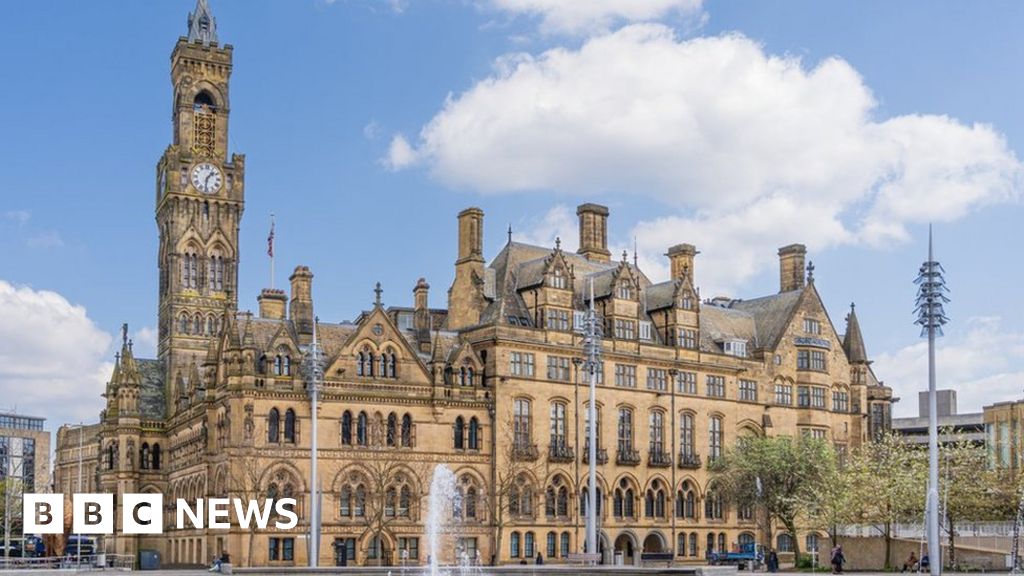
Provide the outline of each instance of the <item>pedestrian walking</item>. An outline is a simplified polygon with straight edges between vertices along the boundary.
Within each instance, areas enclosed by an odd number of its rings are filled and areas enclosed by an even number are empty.
[[[841,545],[836,545],[831,552],[831,556],[832,574],[842,574],[843,572],[842,567],[846,560],[843,553]]]
[[[777,554],[774,549],[770,549],[768,554],[767,561],[767,568],[770,573],[774,573],[778,572],[779,566],[779,559]]]

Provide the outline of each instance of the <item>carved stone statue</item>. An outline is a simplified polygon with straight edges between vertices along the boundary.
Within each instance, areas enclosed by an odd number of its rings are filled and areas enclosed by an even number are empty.
[[[252,405],[245,405],[244,430],[244,439],[248,441],[253,440],[254,430],[253,409]]]

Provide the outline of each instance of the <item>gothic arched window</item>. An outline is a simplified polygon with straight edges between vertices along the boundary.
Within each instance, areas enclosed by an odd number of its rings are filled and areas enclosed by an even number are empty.
[[[458,416],[455,421],[453,429],[453,447],[458,450],[464,449],[464,421],[462,416]]]
[[[412,447],[412,419],[411,415],[407,413],[402,417],[401,434],[401,447]]]
[[[366,412],[360,412],[357,419],[357,425],[356,438],[358,446],[364,446],[368,445],[368,420]]]
[[[356,358],[357,364],[356,371],[358,376],[365,376],[365,356],[363,352],[359,352]]]
[[[396,355],[393,351],[389,349],[386,355],[387,357],[387,369],[386,373],[387,377],[392,379],[396,378]]]
[[[352,416],[351,412],[346,410],[343,414],[341,421],[341,441],[342,445],[352,445]]]
[[[290,443],[295,443],[296,439],[296,415],[293,409],[288,408],[285,415],[284,432],[284,441]]]
[[[479,425],[477,418],[475,416],[470,419],[468,427],[468,449],[473,450],[480,450]]]
[[[397,434],[397,416],[393,412],[388,415],[387,421],[386,440],[386,445],[390,447],[396,446]]]
[[[140,468],[144,470],[150,469],[150,447],[148,443],[144,442],[141,447],[140,452]]]
[[[154,470],[160,470],[161,464],[161,449],[159,443],[154,443],[152,449],[151,460],[152,464],[151,468]]]
[[[268,420],[267,424],[268,436],[267,435],[268,442],[275,443],[280,442],[280,435],[279,431],[280,427],[280,414],[278,408],[272,408],[268,415]]]

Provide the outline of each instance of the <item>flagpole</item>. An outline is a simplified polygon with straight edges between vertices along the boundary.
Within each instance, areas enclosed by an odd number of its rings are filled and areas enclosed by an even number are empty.
[[[268,255],[270,258],[270,281],[269,286],[272,290],[274,287],[274,251],[273,246],[275,231],[275,215],[271,212],[271,226],[268,238]]]

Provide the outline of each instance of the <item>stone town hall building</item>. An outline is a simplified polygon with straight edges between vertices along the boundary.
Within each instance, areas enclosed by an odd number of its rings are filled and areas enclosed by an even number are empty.
[[[607,208],[589,203],[578,207],[580,247],[577,253],[509,241],[488,265],[482,250],[484,212],[472,207],[458,214],[458,251],[446,309],[428,307],[429,284],[421,278],[413,287],[413,307],[385,307],[379,302],[353,322],[329,323],[315,320],[311,270],[297,266],[288,292],[266,289],[258,296],[258,316],[238,308],[239,233],[246,189],[245,156],[227,151],[233,47],[218,43],[215,22],[205,0],[200,0],[171,56],[173,139],[156,165],[155,213],[159,239],[159,342],[157,359],[136,358],[126,338],[109,382],[99,423],[85,428],[85,486],[77,486],[79,430],[65,427],[59,431],[55,491],[162,492],[168,504],[179,498],[296,496],[301,521],[296,530],[176,530],[169,505],[162,537],[110,535],[99,543],[108,552],[160,551],[165,563],[201,563],[225,549],[237,565],[306,564],[311,417],[302,361],[315,329],[327,360],[318,419],[322,514],[321,565],[335,564],[343,553],[350,564],[426,563],[424,524],[429,478],[435,464],[445,463],[454,471],[462,500],[442,561],[459,552],[509,563],[540,554],[555,563],[583,547],[586,480],[586,391],[580,337],[574,332],[591,279],[606,335],[597,398],[600,539],[605,561],[621,551],[627,564],[639,560],[641,551],[671,551],[681,561],[700,561],[707,551],[758,538],[749,510],[728,506],[709,481],[706,465],[743,435],[812,435],[842,448],[856,445],[888,425],[892,392],[875,379],[852,308],[842,338],[822,305],[801,244],[779,249],[779,293],[745,300],[699,299],[697,250],[689,243],[667,248],[672,278],[655,284],[633,263],[612,258],[607,248]],[[783,551],[796,535],[774,534],[771,539]]]

